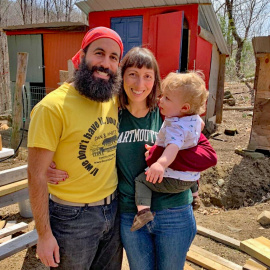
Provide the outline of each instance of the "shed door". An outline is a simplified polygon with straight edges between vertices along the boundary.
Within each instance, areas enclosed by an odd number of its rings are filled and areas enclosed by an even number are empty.
[[[150,17],[150,24],[149,47],[155,55],[159,64],[161,77],[164,77],[170,72],[180,71],[181,48],[182,46],[182,36],[184,16],[184,11],[175,12],[164,14],[156,15]]]
[[[36,83],[44,83],[43,76],[43,62],[42,35],[14,35],[12,36],[8,36],[8,48],[9,52],[10,72],[10,80],[14,82],[16,81],[17,65],[17,52],[25,52],[29,53],[28,60],[28,64],[26,80],[27,82]]]
[[[124,55],[132,48],[137,46],[141,46],[142,44],[142,16],[136,16],[132,17],[129,17],[111,18],[111,29],[115,30],[120,36],[123,42],[124,46]]]

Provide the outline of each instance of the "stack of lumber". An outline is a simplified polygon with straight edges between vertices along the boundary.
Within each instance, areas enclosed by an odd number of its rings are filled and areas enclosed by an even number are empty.
[[[20,222],[20,223],[8,226],[0,230],[0,240],[3,241],[0,245],[0,260],[1,260],[18,252],[24,249],[32,246],[36,244],[37,242],[37,234],[35,230],[34,230],[11,239],[12,234],[14,234],[28,228],[28,224],[24,223],[25,222]]]
[[[265,264],[265,265],[270,266],[270,240],[264,237],[257,237],[259,238],[245,240],[240,243],[240,249],[248,254],[253,257]]]
[[[0,207],[3,207],[28,199],[28,190],[27,169],[27,165],[22,166],[2,171],[0,171]]]
[[[242,270],[241,266],[234,263],[214,254],[194,245],[191,245],[190,249],[187,254],[187,260],[188,260],[198,265],[210,270]]]

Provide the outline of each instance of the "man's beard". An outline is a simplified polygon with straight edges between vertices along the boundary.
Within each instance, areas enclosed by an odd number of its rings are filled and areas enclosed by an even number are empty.
[[[75,71],[74,78],[74,85],[78,92],[82,95],[94,101],[101,102],[106,102],[110,100],[114,95],[118,94],[120,86],[121,80],[120,74],[119,70],[115,75],[111,70],[100,67],[87,65],[84,57],[81,62],[79,66],[78,70]],[[101,79],[102,78],[97,78],[92,74],[96,71],[100,71],[109,74],[109,80]]]

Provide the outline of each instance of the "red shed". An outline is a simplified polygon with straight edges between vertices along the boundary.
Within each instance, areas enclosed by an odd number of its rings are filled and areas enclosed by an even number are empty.
[[[10,68],[10,78],[11,82],[15,82],[16,78],[17,62],[17,52],[28,52],[29,54],[27,76],[26,80],[30,85],[31,88],[38,87],[47,89],[47,92],[58,87],[59,79],[59,70],[68,70],[67,62],[78,50],[80,48],[83,37],[88,30],[88,26],[79,22],[52,22],[54,23],[49,23],[26,25],[10,26],[3,29],[7,33]]]
[[[209,93],[206,116],[206,121],[221,122],[223,100],[225,61],[226,57],[229,53],[217,19],[210,0],[138,0],[134,1],[128,0],[89,0],[77,3],[77,6],[88,15],[90,29],[99,26],[105,26],[116,30],[120,35],[124,44],[125,52],[135,46],[139,46],[146,47],[152,50],[158,61],[162,77],[166,76],[169,72],[174,71],[183,72],[187,70],[202,70],[205,76],[205,80]]]

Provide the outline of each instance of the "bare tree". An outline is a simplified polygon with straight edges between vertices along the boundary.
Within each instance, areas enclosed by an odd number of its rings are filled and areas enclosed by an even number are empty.
[[[223,33],[226,37],[228,46],[231,50],[231,52],[234,57],[234,67],[237,78],[245,83],[250,90],[251,98],[252,104],[254,100],[254,88],[248,81],[244,79],[245,75],[243,55],[245,48],[250,48],[250,53],[252,54],[251,42],[251,38],[258,35],[264,35],[267,28],[265,24],[270,18],[270,4],[269,0],[214,0],[214,7],[222,22],[225,22],[225,28]],[[245,61],[249,60],[245,55],[244,57]],[[249,58],[253,58],[251,54]],[[229,62],[233,62],[229,60]]]
[[[0,31],[0,90],[1,88],[0,95],[0,113],[3,113],[11,110],[11,99],[9,87],[9,64],[7,50],[7,41],[6,36],[4,32]],[[7,20],[7,12],[10,7],[10,2],[6,0],[0,0],[0,27],[4,25]]]

